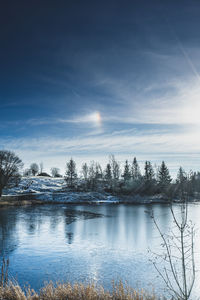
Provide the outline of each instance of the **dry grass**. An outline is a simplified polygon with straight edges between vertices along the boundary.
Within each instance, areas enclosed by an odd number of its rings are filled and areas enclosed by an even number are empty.
[[[0,287],[0,299],[3,300],[156,300],[155,294],[149,295],[143,291],[137,291],[124,285],[120,283],[116,285],[113,285],[113,292],[108,292],[103,289],[103,287],[98,287],[98,288],[91,284],[86,286],[82,284],[76,284],[72,285],[69,283],[64,284],[58,283],[54,286],[53,283],[49,283],[41,289],[39,293],[38,293],[28,287],[25,292],[24,292],[19,285],[15,285],[12,283],[10,283],[5,286]]]
[[[11,196],[4,196],[0,197],[0,208],[2,207],[13,206],[17,206],[32,205],[45,204],[45,202],[35,199],[28,199],[29,196],[25,196],[28,198],[26,199],[21,198],[23,197]]]

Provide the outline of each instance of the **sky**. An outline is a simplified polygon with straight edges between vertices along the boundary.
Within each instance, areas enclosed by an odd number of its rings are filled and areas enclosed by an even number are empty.
[[[110,154],[114,154],[123,167],[126,158],[131,162],[136,155],[142,169],[145,160],[150,160],[154,164],[158,165],[165,160],[172,174],[176,173],[181,164],[188,172],[191,168],[195,171],[200,170],[200,36],[200,2],[196,0],[157,0],[136,1],[108,0],[94,1],[83,0],[45,0],[13,1],[1,2],[0,18],[0,148],[14,151],[23,161],[26,168],[33,162],[43,162],[46,172],[52,167],[59,167],[64,172],[66,162],[73,156],[79,169],[83,162],[97,160],[105,166]]]

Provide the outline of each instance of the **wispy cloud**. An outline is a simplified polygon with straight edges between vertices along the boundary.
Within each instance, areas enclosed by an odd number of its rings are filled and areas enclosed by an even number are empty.
[[[164,84],[161,90],[162,94],[156,96],[156,89],[158,89],[158,85],[146,88],[145,93],[138,95],[135,97],[131,95],[131,91],[127,94],[126,86],[120,88],[121,90],[119,94],[118,85],[116,81],[116,90],[112,89],[113,96],[123,94],[123,100],[125,97],[126,100],[123,105],[115,107],[111,110],[110,115],[106,114],[104,118],[105,121],[114,121],[123,123],[138,124],[176,124],[181,125],[196,124],[200,124],[200,120],[199,116],[200,106],[199,98],[200,92],[200,88],[198,80],[194,81],[194,77],[181,82],[178,80],[174,81],[169,84],[169,82],[165,85],[166,89],[164,91]],[[172,92],[168,92],[171,87]]]
[[[67,118],[34,118],[26,120],[25,123],[29,125],[36,126],[51,124],[63,124],[67,123],[78,124],[83,124],[83,123],[87,124],[100,125],[101,123],[101,116],[100,112],[96,111],[86,114],[78,115],[77,115],[71,118],[65,117]]]
[[[140,157],[145,155],[147,159],[151,159],[152,156],[155,161],[155,157],[162,159],[167,155],[171,156],[176,155],[176,157],[184,155],[191,157],[200,151],[200,142],[198,138],[198,132],[193,130],[187,132],[180,130],[179,132],[156,130],[152,130],[151,132],[141,131],[140,132],[135,129],[129,130],[118,131],[107,134],[102,134],[90,137],[91,136],[80,136],[72,138],[59,138],[45,137],[21,139],[1,139],[0,144],[5,148],[12,149],[22,157],[27,164],[33,160],[39,161],[44,159],[49,168],[53,162],[57,162],[62,169],[65,164],[65,160],[72,156],[84,160],[89,161],[93,156],[106,158],[108,154],[113,153],[124,159],[132,154]],[[181,160],[181,159],[177,160],[177,166]]]
[[[109,88],[113,99],[117,96],[123,95],[122,100],[127,100],[122,103],[117,103],[113,100],[113,106],[106,110],[106,107],[102,108],[102,112],[94,111],[86,107],[85,108],[86,113],[78,113],[72,117],[66,116],[66,118],[62,117],[55,117],[31,118],[22,122],[31,126],[38,126],[52,124],[69,124],[80,125],[85,124],[97,126],[102,122],[103,124],[110,123],[114,123],[118,122],[128,124],[175,124],[179,125],[200,124],[200,120],[199,116],[200,106],[199,98],[200,92],[200,87],[198,82],[194,80],[189,79],[186,81],[181,82],[177,80],[162,86],[162,91],[166,86],[166,90],[172,89],[174,93],[164,92],[160,95],[156,95],[155,91],[159,87],[156,85],[150,85],[145,88],[143,94],[132,96],[131,89],[127,93],[127,87],[121,83],[120,91],[119,90],[119,86],[117,80],[114,88],[114,80],[113,85]],[[5,120],[4,125],[11,125],[13,121],[6,122]],[[15,124],[20,124],[20,120],[18,121],[14,121]]]

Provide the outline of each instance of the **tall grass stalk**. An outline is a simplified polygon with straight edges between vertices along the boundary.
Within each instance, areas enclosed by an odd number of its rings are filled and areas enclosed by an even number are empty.
[[[1,269],[0,278],[0,287],[5,287],[7,285],[8,281],[8,271],[9,263],[9,259],[7,259],[3,258]]]
[[[38,293],[32,289],[28,287],[25,291],[18,285],[11,282],[3,286],[0,287],[0,299],[7,300],[155,300],[157,299],[154,294],[150,295],[143,291],[138,291],[126,286],[123,283],[115,284],[114,283],[112,292],[105,291],[103,287],[96,287],[93,284],[85,285],[77,283],[73,285],[69,283],[58,283],[55,285],[51,283],[46,284]]]

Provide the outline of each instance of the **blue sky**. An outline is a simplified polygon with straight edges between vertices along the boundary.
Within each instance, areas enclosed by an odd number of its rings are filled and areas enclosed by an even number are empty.
[[[199,27],[200,3],[196,1],[154,1],[150,0],[142,1],[86,1],[9,1],[1,5],[0,16],[0,35],[1,39],[0,58],[0,148],[13,150],[22,158],[26,167],[32,162],[43,162],[46,170],[57,165],[64,172],[65,162],[72,156],[79,166],[84,161],[99,160],[102,164],[106,163],[109,154],[113,153],[122,164],[127,157],[130,161],[136,155],[142,166],[145,158],[159,165],[164,158],[173,174],[181,164],[187,170],[192,169],[199,170],[200,160],[200,117],[200,79],[199,75],[200,65],[200,55],[199,50],[200,42]]]

